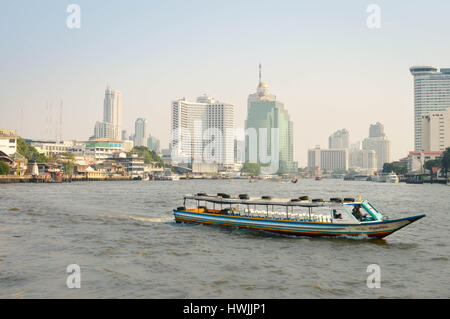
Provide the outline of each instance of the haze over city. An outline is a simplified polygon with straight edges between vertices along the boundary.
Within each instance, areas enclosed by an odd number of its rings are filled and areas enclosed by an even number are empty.
[[[345,128],[350,132],[350,142],[360,141],[367,137],[370,125],[381,121],[392,144],[392,160],[404,157],[413,147],[413,80],[408,68],[414,65],[431,65],[447,68],[450,45],[446,40],[450,24],[448,17],[450,5],[447,1],[411,1],[402,4],[385,1],[376,1],[381,9],[381,28],[368,28],[366,21],[369,15],[367,8],[371,2],[357,1],[318,1],[307,3],[296,1],[230,1],[226,2],[196,1],[133,2],[113,1],[104,2],[76,1],[81,9],[81,29],[69,29],[66,24],[68,1],[15,1],[2,4],[0,36],[3,40],[0,56],[0,127],[18,130],[18,134],[27,138],[54,139],[55,134],[48,131],[47,104],[51,105],[52,126],[56,126],[61,100],[63,101],[62,139],[87,140],[93,133],[94,123],[102,118],[104,92],[107,85],[122,92],[123,128],[132,133],[136,117],[148,118],[150,133],[161,140],[161,147],[167,148],[170,137],[170,102],[183,96],[193,100],[204,93],[235,105],[235,127],[243,127],[247,112],[247,96],[255,91],[258,84],[258,63],[262,62],[262,79],[288,110],[294,125],[294,158],[302,166],[306,165],[308,149],[318,144],[327,147],[328,136],[338,129]]]

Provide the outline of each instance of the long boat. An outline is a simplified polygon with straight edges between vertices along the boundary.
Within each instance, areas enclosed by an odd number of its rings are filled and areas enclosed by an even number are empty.
[[[203,193],[185,195],[183,206],[173,210],[176,223],[195,223],[255,229],[291,235],[308,236],[363,236],[369,238],[383,238],[404,227],[422,218],[425,214],[395,219],[385,216],[367,200],[356,200],[352,198],[330,198],[330,200],[316,199],[310,200],[308,196],[303,196],[293,199],[271,198],[270,196],[250,197],[245,193],[235,197],[225,194],[210,195]],[[194,202],[191,208],[186,207],[186,201]]]

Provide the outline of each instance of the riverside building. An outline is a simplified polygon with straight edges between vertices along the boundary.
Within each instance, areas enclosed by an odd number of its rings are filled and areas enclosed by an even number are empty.
[[[410,71],[414,78],[414,147],[417,152],[423,149],[422,138],[422,116],[432,113],[445,111],[450,105],[450,68],[441,68],[438,72],[437,68],[430,66],[412,66]]]
[[[446,147],[450,147],[450,108],[448,108],[444,111],[438,112],[433,112],[422,116],[422,149],[425,151],[445,151]]]

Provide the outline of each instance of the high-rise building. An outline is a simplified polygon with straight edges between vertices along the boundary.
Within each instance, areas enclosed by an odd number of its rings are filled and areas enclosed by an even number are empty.
[[[298,163],[293,161],[293,123],[290,119],[288,111],[284,108],[284,104],[276,100],[276,96],[269,93],[268,85],[261,81],[261,63],[259,66],[259,83],[257,88],[257,92],[248,96],[247,120],[245,122],[246,133],[245,142],[245,161],[249,162],[266,164],[270,162],[272,168],[284,170],[289,173],[298,173]]]
[[[160,141],[159,139],[155,137],[150,135],[148,138],[147,143],[147,145],[148,149],[153,151],[158,152],[160,151]]]
[[[360,170],[365,170],[368,174],[372,174],[377,168],[377,161],[376,152],[373,150],[352,150],[349,154],[349,167],[353,169]]]
[[[146,119],[144,118],[138,118],[135,122],[134,147],[135,146],[147,146],[148,128],[148,123]]]
[[[425,151],[445,151],[446,147],[450,147],[450,108],[448,108],[444,111],[440,112],[435,112],[427,114],[422,116],[422,149]]]
[[[234,105],[229,103],[221,102],[205,95],[197,98],[196,102],[188,101],[185,97],[172,102],[172,127],[171,148],[172,160],[178,162],[185,162],[200,161],[215,162],[222,165],[230,165],[234,164]]]
[[[426,115],[429,113],[445,111],[450,105],[450,68],[441,68],[439,72],[437,68],[430,66],[412,66],[410,71],[414,78],[414,147],[416,151],[422,150],[422,116]]]
[[[369,132],[369,137],[381,137],[385,136],[384,130],[384,126],[381,123],[377,122],[376,124],[370,125]]]
[[[329,149],[336,149],[349,148],[349,133],[346,129],[342,129],[335,132],[331,135],[329,137]]]
[[[118,141],[123,140],[122,135],[122,112],[121,95],[119,91],[111,89],[109,87],[105,90],[104,107],[103,118],[103,122],[96,122],[94,132],[94,139],[102,138],[106,138],[111,139]]]
[[[112,123],[106,122],[101,122],[97,121],[94,128],[94,138],[97,139],[102,138],[115,139],[114,136],[114,128]]]
[[[104,114],[103,121],[106,123],[112,123],[114,132],[112,138],[117,140],[121,140],[122,126],[122,110],[121,93],[118,91],[107,87],[105,92],[104,105]]]
[[[311,170],[326,170],[330,172],[335,171],[344,170],[348,170],[348,149],[322,149],[318,146],[314,147],[316,148],[308,150],[308,168]]]
[[[127,135],[127,131],[126,130],[122,130],[121,136],[121,140],[124,141],[128,139]]]

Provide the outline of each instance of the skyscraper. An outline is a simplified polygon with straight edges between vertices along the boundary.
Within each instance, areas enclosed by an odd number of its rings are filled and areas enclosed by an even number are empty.
[[[188,101],[185,97],[172,102],[172,138],[171,142],[172,156],[172,160],[186,162],[199,161],[216,162],[217,164],[230,165],[234,164],[234,105],[232,104],[218,101],[211,97],[204,95],[197,98],[196,102]]]
[[[441,68],[439,73],[437,68],[430,66],[412,66],[410,71],[414,78],[414,147],[416,151],[422,150],[422,116],[432,112],[441,112],[450,106],[450,68]]]
[[[349,133],[346,129],[342,129],[335,132],[330,136],[329,137],[329,149],[348,149],[349,147]]]
[[[113,139],[120,140],[122,131],[122,112],[121,93],[118,91],[107,87],[105,92],[104,105],[104,112],[103,121],[106,123],[112,123],[113,127]]]
[[[385,136],[384,130],[384,126],[381,123],[377,122],[376,124],[370,125],[369,132],[369,137],[381,137]]]
[[[362,145],[362,150],[373,150],[376,154],[377,164],[376,168],[379,170],[383,169],[384,163],[391,163],[391,142],[387,138],[383,132],[380,136],[376,136],[370,137],[370,135],[375,133],[374,131],[381,133],[379,129],[383,127],[381,123],[377,123],[375,126],[371,125],[369,132],[369,137],[363,140]],[[377,130],[373,130],[376,125],[378,128]]]
[[[293,124],[290,118],[288,111],[284,108],[284,104],[276,100],[276,96],[269,93],[268,85],[261,81],[261,63],[259,66],[259,83],[257,88],[257,92],[248,96],[247,120],[245,122],[246,133],[245,148],[245,162],[265,163],[266,164],[270,162],[272,168],[281,169],[287,172],[293,173],[297,173],[298,169],[298,163],[293,161]]]
[[[144,118],[138,118],[135,122],[134,147],[135,146],[147,146],[148,130],[148,123],[146,119]]]
[[[107,138],[119,141],[122,139],[122,113],[121,94],[119,91],[111,89],[108,86],[105,91],[103,119],[103,122],[96,122],[94,133],[94,138]]]

